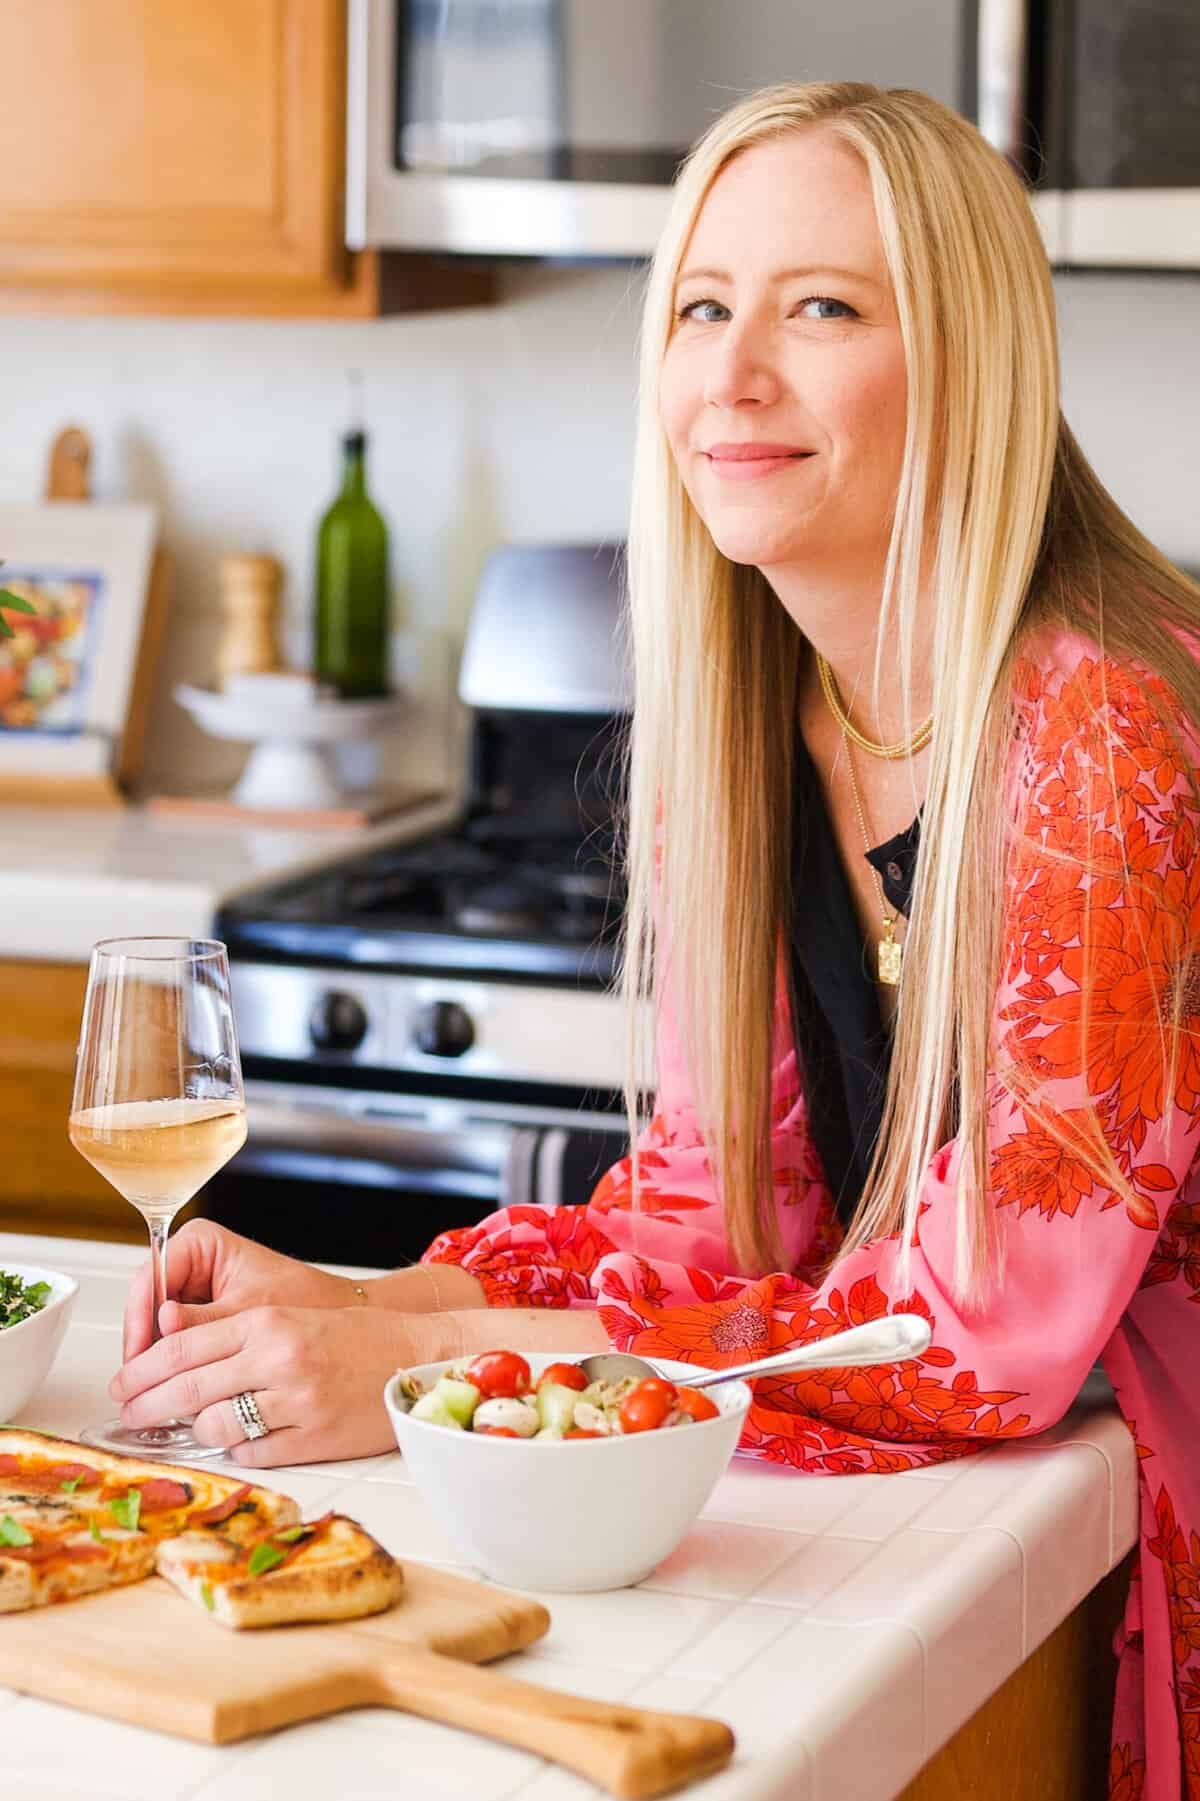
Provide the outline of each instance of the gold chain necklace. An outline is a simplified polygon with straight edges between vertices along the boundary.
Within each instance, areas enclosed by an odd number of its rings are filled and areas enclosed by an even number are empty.
[[[850,722],[843,707],[832,670],[818,650],[817,655],[817,673],[821,679],[821,691],[829,705],[829,709],[847,737],[852,739],[859,749],[867,751],[874,757],[887,757],[893,762],[900,757],[912,757],[925,748],[933,734],[933,713],[923,725],[919,725],[907,743],[902,741],[898,744],[877,744]]]
[[[896,987],[900,983],[903,948],[901,943],[895,939],[894,930],[896,915],[889,913],[881,877],[873,864],[872,869],[879,894],[885,934],[877,942],[877,970],[879,983]],[[871,849],[863,808],[859,795],[848,737],[843,725],[843,739],[850,776],[853,796],[866,851]]]

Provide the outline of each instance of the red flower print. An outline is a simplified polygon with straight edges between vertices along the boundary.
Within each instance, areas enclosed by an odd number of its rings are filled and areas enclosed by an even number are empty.
[[[1130,1744],[1112,1745],[1110,1758],[1108,1801],[1141,1801],[1145,1778],[1145,1761],[1133,1759]]]

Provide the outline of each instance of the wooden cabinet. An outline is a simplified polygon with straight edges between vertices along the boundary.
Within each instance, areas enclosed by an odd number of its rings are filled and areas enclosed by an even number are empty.
[[[146,1232],[140,1217],[77,1153],[68,1141],[66,1128],[73,1083],[74,1060],[86,982],[86,965],[0,961],[0,1218],[0,1230],[40,1232],[141,1242]]]
[[[0,118],[0,310],[369,315],[379,311],[477,303],[491,297],[491,273],[414,255],[386,260],[344,249],[346,0],[46,0],[45,4],[0,6],[0,66],[6,76]]]

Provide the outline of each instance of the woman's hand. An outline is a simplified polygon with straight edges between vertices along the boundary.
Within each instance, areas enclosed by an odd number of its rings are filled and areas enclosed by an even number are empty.
[[[278,1254],[211,1221],[195,1218],[168,1240],[166,1254],[168,1302],[160,1312],[159,1328],[169,1334],[184,1327],[223,1318],[247,1308],[271,1304],[299,1307],[347,1307],[354,1299],[353,1286],[346,1278],[324,1273],[303,1262]],[[154,1340],[152,1265],[148,1259],[133,1278],[125,1310],[123,1358],[127,1361],[143,1352]]]
[[[341,1308],[364,1303],[351,1280],[277,1253],[205,1219],[193,1219],[169,1239],[166,1252],[168,1301],[160,1312],[159,1329],[166,1334],[231,1316],[249,1308],[271,1305],[308,1308]],[[451,1307],[483,1304],[479,1285],[457,1268],[434,1271],[420,1263],[362,1283],[367,1302],[398,1312],[421,1313]],[[125,1311],[123,1357],[128,1362],[152,1343],[152,1266],[148,1259],[133,1278]]]
[[[432,1344],[435,1316],[410,1318],[383,1308],[270,1305],[252,1306],[174,1331],[127,1360],[109,1387],[125,1425],[139,1427],[182,1416],[194,1416],[193,1431],[202,1444],[230,1446],[233,1461],[253,1467],[368,1456],[395,1448],[395,1438],[381,1397],[385,1383],[398,1367],[455,1353]],[[249,1442],[232,1408],[232,1396],[251,1391],[269,1433]]]

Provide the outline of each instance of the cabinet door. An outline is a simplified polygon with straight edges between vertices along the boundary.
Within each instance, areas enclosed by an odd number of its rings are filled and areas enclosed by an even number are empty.
[[[66,1133],[72,1093],[74,1062],[87,975],[86,966],[0,960],[0,1144],[0,1230],[143,1241],[146,1233],[138,1214],[73,1150]]]
[[[0,5],[0,67],[6,72],[0,118],[0,305],[93,310],[330,310],[355,287],[343,239],[345,25],[342,0],[42,0],[42,4]]]

